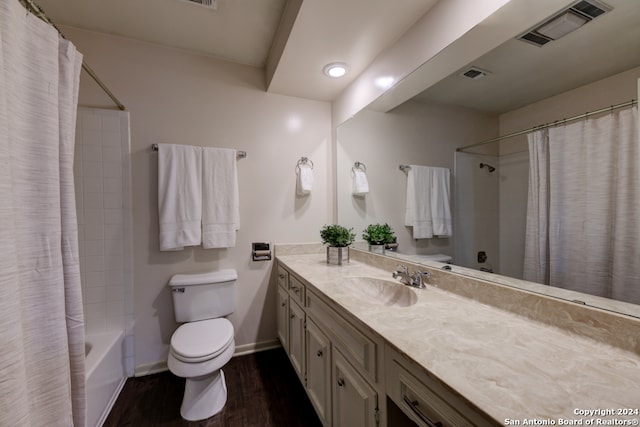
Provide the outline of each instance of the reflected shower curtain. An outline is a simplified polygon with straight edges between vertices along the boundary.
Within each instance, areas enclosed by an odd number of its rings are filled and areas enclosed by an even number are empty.
[[[524,279],[591,294],[639,304],[640,300],[640,161],[640,141],[638,133],[638,106],[629,109],[615,111],[595,119],[586,119],[577,123],[540,130],[529,134],[530,174],[525,248]]]
[[[0,426],[85,426],[84,331],[73,176],[73,158],[79,77],[82,58],[73,45],[59,37],[57,31],[26,11],[17,0],[3,0],[0,4]]]

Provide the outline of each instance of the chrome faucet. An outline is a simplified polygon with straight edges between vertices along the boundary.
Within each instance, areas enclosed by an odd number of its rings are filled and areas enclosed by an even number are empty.
[[[427,280],[430,276],[430,273],[427,271],[416,271],[412,274],[409,274],[408,268],[403,265],[399,265],[397,270],[391,273],[393,278],[399,278],[400,282],[406,285],[422,289],[426,287],[424,281],[425,277]]]

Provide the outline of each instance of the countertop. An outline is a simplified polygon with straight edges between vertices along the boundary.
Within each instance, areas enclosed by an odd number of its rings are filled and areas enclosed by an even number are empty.
[[[279,255],[278,260],[338,306],[349,312],[434,377],[503,425],[525,425],[524,420],[551,420],[561,426],[560,420],[593,419],[595,425],[638,425],[640,405],[640,354],[576,334],[562,328],[541,322],[428,285],[426,289],[414,289],[418,302],[408,307],[386,306],[372,303],[346,290],[340,280],[350,277],[372,277],[391,280],[391,272],[354,260],[343,266],[328,265],[323,254]],[[633,410],[632,416],[623,416],[618,410]],[[625,420],[626,424],[606,424],[614,419]],[[581,411],[602,411],[593,413]]]

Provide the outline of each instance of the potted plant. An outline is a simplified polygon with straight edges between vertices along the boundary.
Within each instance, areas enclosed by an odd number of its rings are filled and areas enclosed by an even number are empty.
[[[385,253],[385,245],[396,242],[396,238],[393,231],[389,225],[385,223],[386,224],[370,224],[363,232],[363,239],[369,243],[369,251],[374,253],[383,254]]]
[[[348,229],[340,225],[334,224],[332,225],[324,225],[320,232],[322,243],[328,245],[327,250],[327,262],[330,264],[335,264],[340,265],[345,262],[349,262],[349,257],[348,246],[352,244],[355,238],[355,234],[353,232],[353,228]]]

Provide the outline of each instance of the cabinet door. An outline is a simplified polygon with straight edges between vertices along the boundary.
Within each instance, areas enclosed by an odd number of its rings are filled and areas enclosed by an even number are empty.
[[[289,300],[289,356],[295,370],[304,385],[304,376],[305,370],[304,370],[305,340],[305,330],[304,326],[305,322],[305,313],[299,305],[291,300]]]
[[[277,305],[277,331],[278,337],[283,347],[288,354],[289,351],[289,299],[287,291],[280,286],[278,286]]]
[[[332,383],[333,395],[333,427],[351,427],[355,426],[366,427],[373,427],[377,425],[378,412],[377,403],[377,393],[367,382],[346,360],[338,350],[334,348],[333,357],[333,379]]]
[[[314,323],[310,317],[307,317],[306,331],[307,353],[306,363],[307,377],[307,391],[311,401],[323,425],[329,425],[331,420],[331,367],[330,363],[331,359],[331,350],[330,341],[319,327]]]

